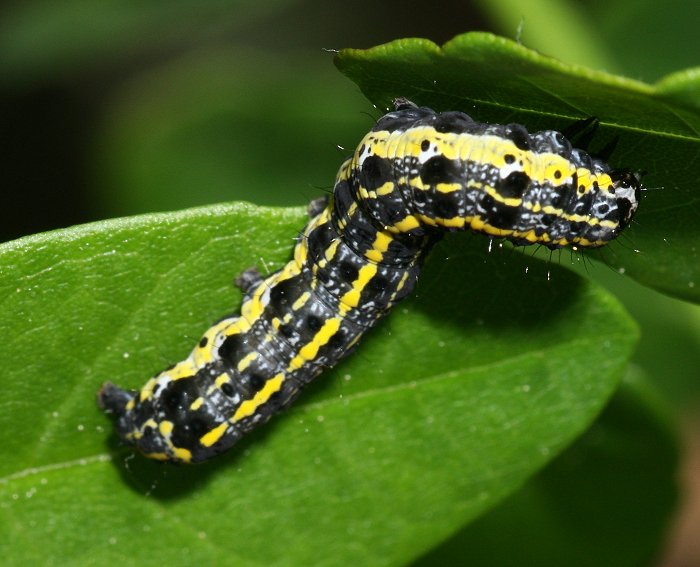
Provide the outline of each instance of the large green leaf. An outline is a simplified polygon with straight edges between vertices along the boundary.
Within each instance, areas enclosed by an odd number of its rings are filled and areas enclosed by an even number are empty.
[[[584,435],[529,481],[523,488],[416,563],[415,567],[456,564],[531,567],[590,567],[636,567],[653,564],[677,498],[676,469],[678,458],[675,438],[666,413],[644,382],[631,372],[600,417]]]
[[[103,380],[136,387],[154,372],[187,353],[207,324],[238,306],[239,293],[230,286],[234,275],[253,264],[270,271],[288,259],[294,236],[303,223],[303,212],[235,205],[116,220],[32,237],[0,246],[0,322],[2,334],[3,394],[0,404],[0,525],[4,564],[174,564],[398,565],[418,556],[517,489],[589,425],[615,387],[638,334],[633,324],[611,295],[563,269],[499,247],[488,253],[486,239],[457,234],[433,253],[416,295],[369,335],[356,354],[313,384],[293,409],[249,437],[225,457],[198,467],[172,467],[131,457],[110,438],[108,420],[95,408],[94,395]]]
[[[700,294],[700,200],[697,184],[700,169],[700,68],[675,74],[654,86],[564,63],[544,56],[510,40],[483,33],[469,33],[457,37],[440,47],[427,40],[404,39],[366,50],[343,49],[335,58],[338,68],[351,78],[379,108],[388,108],[392,98],[402,96],[433,108],[462,110],[483,121],[520,122],[532,129],[562,129],[578,119],[594,116],[601,121],[600,146],[614,137],[620,138],[612,160],[613,165],[630,167],[645,173],[643,180],[647,188],[634,224],[620,242],[596,255],[642,283],[674,296],[698,302]]]

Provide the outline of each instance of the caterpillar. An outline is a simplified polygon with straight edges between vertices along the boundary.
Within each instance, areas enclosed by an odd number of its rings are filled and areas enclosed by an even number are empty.
[[[616,238],[631,220],[639,204],[641,182],[630,169],[616,169],[576,148],[558,131],[542,131],[531,134],[519,124],[500,125],[479,123],[460,111],[438,112],[397,98],[394,110],[380,118],[339,171],[330,201],[310,208],[310,220],[296,244],[291,262],[265,279],[256,270],[246,270],[236,282],[245,294],[239,316],[226,317],[206,331],[187,359],[150,378],[140,390],[124,390],[107,381],[98,392],[98,403],[114,419],[118,437],[150,458],[187,463],[204,461],[227,450],[243,436],[290,404],[308,382],[352,352],[364,334],[413,290],[426,255],[445,231],[467,230],[507,239],[518,245],[541,244],[552,249],[563,247],[599,247]]]

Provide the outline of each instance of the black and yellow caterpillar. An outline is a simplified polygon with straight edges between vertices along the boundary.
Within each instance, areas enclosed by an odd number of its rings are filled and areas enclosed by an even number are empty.
[[[187,359],[151,378],[139,391],[122,389],[106,382],[98,394],[100,406],[115,417],[118,436],[149,457],[189,463],[206,460],[228,449],[245,434],[290,404],[309,381],[350,353],[366,331],[412,291],[425,256],[445,231],[470,230],[524,245],[536,243],[550,247],[600,247],[618,236],[630,221],[638,206],[641,184],[629,169],[615,170],[575,148],[557,131],[529,133],[519,124],[493,125],[478,123],[459,111],[438,113],[399,98],[394,110],[381,118],[339,170],[332,198],[325,207],[316,211],[297,242],[291,262],[265,279],[251,269],[238,280],[245,294],[240,315],[226,318],[208,329]]]

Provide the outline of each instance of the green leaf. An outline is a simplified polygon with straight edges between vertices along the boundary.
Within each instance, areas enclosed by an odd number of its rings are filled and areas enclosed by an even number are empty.
[[[692,0],[669,0],[663,4],[655,2],[641,2],[637,0],[617,0],[613,2],[602,0],[593,0],[585,3],[590,19],[578,23],[585,26],[607,46],[618,67],[626,70],[627,74],[647,80],[653,80],[676,69],[698,64],[697,41],[697,4]],[[558,51],[547,51],[552,54]]]
[[[700,202],[697,183],[700,172],[700,85],[697,69],[674,75],[655,86],[565,63],[541,55],[509,40],[484,33],[469,33],[457,37],[440,47],[427,40],[404,39],[366,50],[343,49],[336,57],[336,66],[357,83],[368,98],[382,109],[389,107],[392,98],[402,96],[439,110],[462,110],[482,121],[523,123],[530,129],[562,129],[579,119],[594,116],[600,120],[599,148],[616,136],[619,140],[611,164],[644,172],[643,182],[647,188],[634,223],[619,242],[594,255],[644,284],[673,296],[697,302],[700,298]]]
[[[622,385],[598,420],[582,437],[529,481],[523,488],[415,564],[414,567],[457,564],[504,566],[516,565],[543,567],[566,565],[570,567],[634,567],[653,564],[678,496],[676,482],[678,458],[677,443],[665,411],[659,411],[659,403],[640,379],[631,376]]]
[[[585,4],[576,2],[555,0],[529,0],[526,6],[519,0],[476,0],[476,4],[494,27],[488,27],[492,31],[498,31],[509,37],[516,33],[518,41],[544,53],[556,53],[559,59],[574,61],[595,68],[604,68],[611,70],[616,60],[612,52],[619,42],[604,42],[601,32],[602,26],[596,22],[590,3]],[[553,22],[566,22],[566,25],[553,25]],[[619,6],[619,0],[614,3]]]
[[[254,433],[227,455],[201,467],[177,467],[149,462],[116,445],[107,418],[95,407],[95,392],[105,379],[134,387],[172,361],[184,357],[210,322],[237,308],[241,295],[230,286],[237,273],[253,264],[268,272],[285,262],[304,217],[302,211],[232,205],[116,220],[40,235],[0,246],[0,311],[4,389],[0,405],[0,528],[7,543],[2,560],[9,564],[177,564],[400,565],[420,555],[513,492],[587,427],[615,388],[638,335],[633,324],[612,296],[568,271],[498,246],[488,254],[485,238],[457,234],[433,252],[416,294],[368,336],[354,355],[314,383],[291,410]]]

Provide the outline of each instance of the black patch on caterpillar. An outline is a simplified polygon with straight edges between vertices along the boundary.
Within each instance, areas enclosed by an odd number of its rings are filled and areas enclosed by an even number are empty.
[[[508,124],[505,129],[505,136],[515,144],[518,149],[527,151],[531,149],[530,136],[524,126],[517,124]]]
[[[192,403],[199,395],[196,383],[193,376],[172,382],[165,388],[161,394],[162,404],[166,414],[169,419],[180,422],[188,415],[188,409]]]
[[[309,330],[313,333],[315,333],[319,331],[323,325],[323,321],[318,317],[313,315],[309,315],[306,319],[306,325]]]
[[[461,181],[461,175],[458,164],[454,161],[442,156],[434,156],[425,162],[421,168],[420,173],[420,177],[424,185],[434,185],[440,183],[453,183]]]
[[[265,377],[257,374],[252,374],[249,378],[249,382],[250,388],[253,392],[257,392],[261,390],[265,385],[266,381]]]
[[[519,216],[519,209],[516,207],[509,206],[502,203],[494,202],[491,207],[491,210],[486,213],[489,221],[494,227],[504,229],[513,229]]]
[[[374,191],[388,182],[392,180],[392,171],[388,161],[376,156],[370,156],[363,161],[360,176],[360,184],[369,191]]]
[[[437,194],[432,202],[434,213],[437,218],[441,218],[448,219],[456,217],[459,211],[459,203],[456,199],[452,198],[448,195],[442,194]]]
[[[440,114],[435,118],[434,125],[435,130],[441,133],[452,133],[459,134],[474,131],[475,123],[473,119],[464,113],[455,111],[453,112],[445,112]]]
[[[237,334],[227,336],[218,350],[218,354],[221,359],[228,362],[234,362],[238,354],[241,350],[242,337]]]
[[[524,172],[518,171],[512,171],[506,178],[502,179],[498,186],[498,191],[504,198],[521,198],[530,183],[530,178]]]

